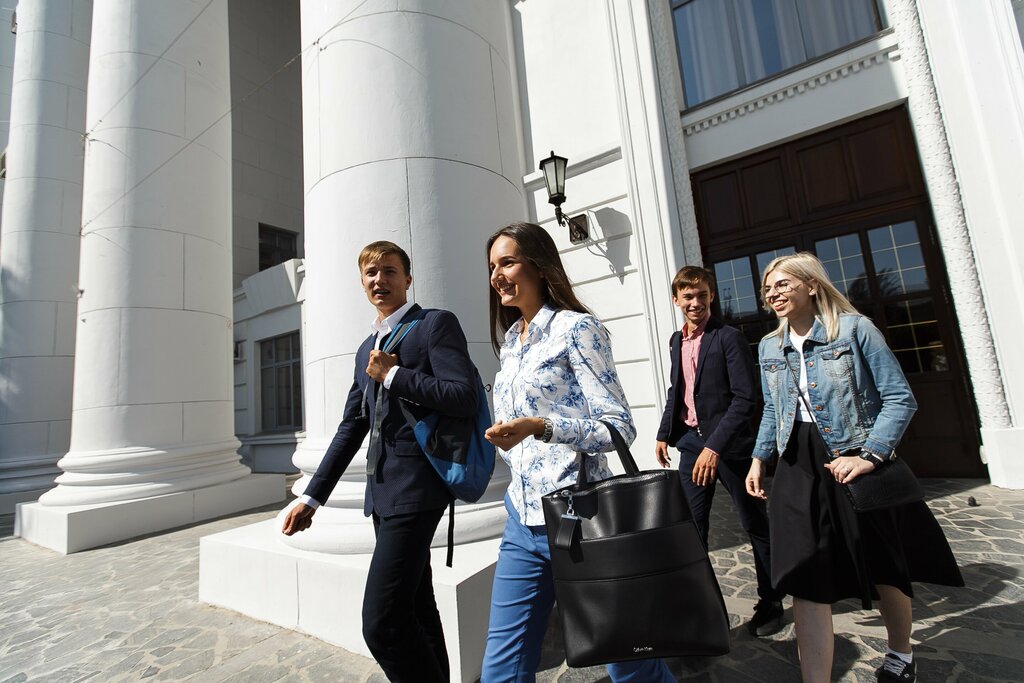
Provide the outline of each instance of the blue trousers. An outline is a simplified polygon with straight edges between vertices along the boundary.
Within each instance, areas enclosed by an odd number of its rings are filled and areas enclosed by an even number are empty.
[[[493,584],[489,627],[480,683],[533,683],[539,662],[543,640],[555,599],[549,551],[545,528],[541,526],[529,527],[523,525],[506,497],[505,504],[509,514],[503,533]],[[611,664],[607,665],[608,674],[615,683],[675,683],[675,679],[660,658]],[[656,618],[656,615],[638,615],[638,618]]]

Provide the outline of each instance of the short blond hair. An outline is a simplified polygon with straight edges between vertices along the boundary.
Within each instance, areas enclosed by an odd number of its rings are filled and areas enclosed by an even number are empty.
[[[376,241],[365,246],[359,254],[357,263],[360,271],[368,264],[377,262],[389,254],[393,254],[398,256],[404,267],[405,275],[411,275],[411,262],[407,253],[399,246],[391,241]]]

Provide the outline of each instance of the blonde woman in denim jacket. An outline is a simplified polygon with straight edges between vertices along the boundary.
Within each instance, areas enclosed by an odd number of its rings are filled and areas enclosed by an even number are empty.
[[[899,364],[878,329],[832,285],[821,262],[809,252],[779,257],[767,265],[762,280],[763,301],[779,317],[780,327],[762,340],[759,347],[760,374],[765,407],[746,483],[748,493],[767,500],[763,484],[766,462],[779,453],[769,509],[773,585],[794,598],[794,616],[802,677],[806,683],[825,683],[831,678],[833,652],[832,603],[849,598],[860,598],[863,609],[871,609],[871,601],[877,598],[888,637],[888,650],[876,677],[883,682],[914,682],[916,668],[910,646],[912,624],[911,601],[913,580],[961,587],[963,581],[943,532],[923,501],[873,512],[856,512],[841,487],[889,462],[917,406]]]

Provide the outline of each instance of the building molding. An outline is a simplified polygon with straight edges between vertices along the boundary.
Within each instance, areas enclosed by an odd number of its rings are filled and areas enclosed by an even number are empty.
[[[581,175],[622,159],[622,149],[621,145],[616,144],[591,150],[586,153],[577,161],[570,160],[566,168],[566,179]],[[522,180],[526,192],[532,192],[545,188],[544,175],[539,169],[524,175]]]
[[[766,107],[789,98],[793,98],[829,85],[840,80],[857,75],[864,71],[887,61],[896,61],[900,59],[900,50],[896,44],[886,46],[872,53],[858,57],[845,63],[815,72],[797,81],[767,92],[761,92],[721,111],[684,124],[682,129],[686,137],[696,135],[711,128],[761,110]]]
[[[647,3],[657,80],[662,108],[661,114],[669,151],[672,174],[672,182],[678,209],[679,229],[684,259],[687,264],[703,264],[700,241],[690,177],[690,168],[686,147],[685,134],[679,114],[682,108],[681,76],[679,72],[675,38],[672,28],[674,24],[668,3],[664,2]]]
[[[908,95],[908,108],[915,135],[938,234],[946,265],[953,306],[958,319],[973,392],[978,408],[978,416],[982,429],[1003,429],[1011,427],[1008,403],[979,276],[975,249],[966,219],[960,187],[926,46],[925,38],[916,0],[888,0],[889,15],[898,39]]]

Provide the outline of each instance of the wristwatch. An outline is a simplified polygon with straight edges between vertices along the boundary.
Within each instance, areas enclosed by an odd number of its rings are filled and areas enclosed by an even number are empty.
[[[879,456],[866,450],[862,451],[859,457],[867,461],[871,462],[877,466],[885,464],[886,460]]]
[[[542,434],[534,437],[538,440],[546,443],[550,441],[553,435],[553,422],[547,418],[543,418],[544,425],[544,429]]]

